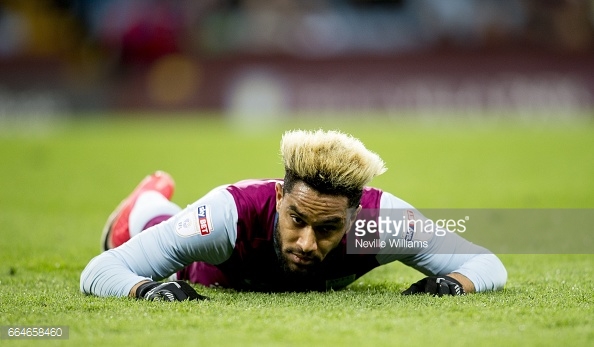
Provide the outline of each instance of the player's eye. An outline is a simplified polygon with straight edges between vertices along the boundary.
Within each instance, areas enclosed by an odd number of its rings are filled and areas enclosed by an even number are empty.
[[[299,217],[295,215],[291,215],[291,218],[294,224],[298,226],[301,226],[305,224],[303,220]]]

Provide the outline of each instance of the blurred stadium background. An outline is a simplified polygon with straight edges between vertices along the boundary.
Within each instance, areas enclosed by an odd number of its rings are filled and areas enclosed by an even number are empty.
[[[483,117],[490,116],[557,119],[590,118],[594,103],[594,0],[241,0],[3,0],[0,5],[0,123],[39,121],[65,116],[84,116],[126,111],[156,112],[165,115],[175,111],[206,113],[248,120],[265,120],[271,117],[300,114],[338,114],[371,112],[389,117],[444,113]]]

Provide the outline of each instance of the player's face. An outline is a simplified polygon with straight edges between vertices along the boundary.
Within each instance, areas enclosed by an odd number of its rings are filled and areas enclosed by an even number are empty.
[[[277,240],[279,251],[285,266],[289,271],[305,273],[316,268],[316,265],[323,261],[327,254],[338,245],[345,234],[350,228],[355,219],[359,209],[349,209],[347,197],[321,194],[302,182],[297,182],[290,193],[283,194],[282,184],[276,184],[276,208],[278,213]]]

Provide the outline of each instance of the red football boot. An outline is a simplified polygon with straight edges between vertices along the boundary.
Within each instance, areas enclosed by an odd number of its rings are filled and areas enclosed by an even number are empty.
[[[152,190],[157,191],[170,200],[173,194],[175,184],[170,175],[162,171],[158,171],[142,179],[140,183],[127,198],[123,200],[109,217],[103,231],[101,241],[101,247],[102,251],[117,247],[130,240],[129,223],[129,216],[132,209],[141,193]]]

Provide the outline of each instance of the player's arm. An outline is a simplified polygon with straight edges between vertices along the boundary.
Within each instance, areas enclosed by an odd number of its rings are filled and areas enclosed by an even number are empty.
[[[137,296],[136,293],[141,285],[152,282],[148,280],[144,280],[138,283],[133,286],[129,293],[129,297],[134,298],[138,297]]]
[[[475,292],[474,284],[465,276],[459,273],[449,273],[448,276],[458,281],[461,285],[465,293],[471,293]]]
[[[207,195],[168,220],[144,231],[119,247],[102,253],[91,260],[81,274],[80,286],[83,293],[101,296],[128,296],[137,297],[140,293],[144,297],[152,290],[154,295],[170,295],[167,291],[180,294],[177,289],[185,293],[186,287],[178,282],[180,288],[176,285],[155,289],[163,283],[154,282],[168,277],[194,261],[202,261],[217,265],[229,258],[233,250],[236,234],[237,213],[234,200],[225,189]],[[198,225],[206,220],[208,224],[208,230],[200,229]],[[205,217],[198,217],[198,209],[205,206],[207,210],[202,210]]]
[[[420,271],[427,276],[409,287],[403,294],[429,293],[436,295],[452,294],[453,295],[502,289],[507,279],[507,272],[499,258],[483,247],[474,244],[466,240],[457,234],[449,232],[442,236],[438,236],[434,233],[430,234],[415,233],[415,238],[420,238],[426,246],[415,249],[406,249],[400,253],[386,247],[377,257],[379,264],[385,264],[397,260]],[[382,209],[403,210],[415,208],[388,193],[383,193],[381,204]],[[425,218],[415,211],[416,218]]]
[[[432,235],[428,242],[428,247],[420,249],[418,253],[402,257],[400,261],[418,270],[427,276],[409,287],[403,294],[414,294],[418,292],[422,292],[439,295],[446,294],[460,294],[498,290],[503,288],[507,279],[507,271],[498,257],[485,248],[474,244],[463,238],[458,234],[449,232],[442,236]]]

